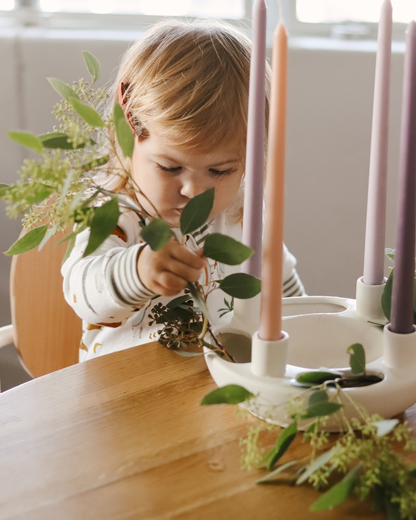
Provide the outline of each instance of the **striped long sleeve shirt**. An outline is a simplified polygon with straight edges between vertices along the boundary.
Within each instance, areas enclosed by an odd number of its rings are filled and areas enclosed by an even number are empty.
[[[142,285],[137,270],[137,258],[145,244],[141,238],[141,230],[138,217],[132,212],[124,212],[120,217],[117,229],[95,252],[83,259],[83,254],[88,243],[89,229],[78,235],[74,249],[62,268],[64,280],[63,287],[66,300],[83,321],[83,333],[80,349],[80,361],[82,361],[158,339],[159,324],[153,323],[151,317],[153,306],[160,304],[165,306],[174,298],[157,296]],[[201,248],[207,235],[214,232],[226,234],[237,240],[241,240],[241,223],[231,223],[226,211],[192,234],[183,237],[178,229],[173,230],[180,241],[184,242],[188,248],[195,251]],[[296,260],[284,246],[283,296],[299,296],[304,294],[304,290],[295,268]],[[208,267],[199,282],[205,286],[213,281],[239,271],[239,266],[226,266],[208,259]],[[219,322],[225,294],[219,289],[211,293],[207,302],[214,325]]]

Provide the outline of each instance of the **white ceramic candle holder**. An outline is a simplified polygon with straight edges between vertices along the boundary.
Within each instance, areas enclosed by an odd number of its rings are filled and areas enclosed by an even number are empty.
[[[252,339],[251,366],[252,373],[257,376],[284,377],[286,370],[287,356],[289,340],[289,336],[286,332],[282,332],[283,336],[280,340],[272,341],[263,340],[258,336],[258,331],[253,334]]]
[[[381,285],[372,285],[364,284],[362,277],[357,280],[356,291],[356,311],[359,316],[369,321],[386,324],[387,321],[383,312],[381,304],[381,299],[387,279],[384,279],[384,283]]]
[[[229,363],[211,351],[206,350],[206,362],[211,374],[217,385],[238,384],[259,396],[252,412],[266,419],[283,425],[287,424],[286,403],[293,397],[302,393],[305,389],[296,385],[295,378],[299,373],[324,368],[334,369],[343,373],[350,373],[348,347],[355,343],[362,343],[366,353],[366,372],[383,378],[380,382],[368,386],[342,389],[358,404],[364,406],[370,414],[378,413],[386,418],[396,415],[416,402],[416,332],[404,335],[391,332],[386,324],[384,328],[372,322],[378,313],[369,312],[370,321],[357,312],[357,301],[340,297],[309,297],[283,298],[283,327],[287,334],[283,342],[285,348],[281,351],[274,350],[273,345],[264,345],[266,350],[261,351],[262,343],[254,334],[253,347],[253,359],[250,360],[249,332],[235,327],[233,321],[218,331],[232,339],[232,350],[237,363]],[[344,404],[344,413],[351,418],[357,414],[347,399]],[[325,428],[331,430],[338,430],[337,416],[333,416]],[[371,309],[371,304],[365,303],[362,307]]]

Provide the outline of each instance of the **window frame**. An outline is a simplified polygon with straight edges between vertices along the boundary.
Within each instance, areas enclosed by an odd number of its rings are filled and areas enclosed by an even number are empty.
[[[11,11],[0,11],[0,27],[29,27],[49,29],[80,30],[108,30],[123,31],[127,32],[132,31],[136,32],[145,30],[151,25],[161,20],[166,19],[166,16],[160,16],[140,14],[108,14],[84,13],[44,12],[40,10],[38,0],[15,0],[15,8]],[[252,8],[252,0],[244,0],[244,7],[245,13],[243,18],[238,19],[223,18],[221,19],[244,30],[251,30]],[[178,16],[169,18],[177,18],[194,19],[195,17],[188,16],[184,17]]]
[[[378,23],[348,21],[337,23],[310,23],[300,22],[296,16],[296,0],[280,0],[283,11],[283,17],[286,25],[291,36],[300,37],[312,37],[335,38],[349,40],[377,40]],[[395,41],[404,41],[406,32],[407,24],[395,22],[393,25],[392,38]]]

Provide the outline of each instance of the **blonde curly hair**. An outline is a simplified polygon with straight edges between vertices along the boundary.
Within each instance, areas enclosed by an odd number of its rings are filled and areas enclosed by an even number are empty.
[[[250,40],[236,28],[223,22],[212,20],[183,21],[172,19],[156,24],[139,40],[128,49],[123,58],[112,93],[113,104],[119,100],[119,85],[124,84],[124,110],[134,127],[137,135],[149,136],[149,127],[156,128],[158,135],[173,143],[209,152],[220,143],[236,143],[236,154],[245,157],[251,46]],[[265,134],[267,137],[270,85],[270,69],[267,65],[266,80],[266,117]],[[123,157],[114,136],[113,143],[119,157]],[[125,167],[128,172],[130,168],[127,160]]]

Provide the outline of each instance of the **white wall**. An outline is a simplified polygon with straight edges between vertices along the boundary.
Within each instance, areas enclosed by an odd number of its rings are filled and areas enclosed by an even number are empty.
[[[298,259],[298,269],[309,294],[329,294],[354,297],[356,280],[362,273],[364,233],[375,57],[375,45],[348,44],[329,49],[325,41],[291,40],[289,59],[289,85],[287,151],[286,242]],[[17,129],[43,133],[51,130],[54,120],[50,112],[58,97],[44,78],[52,76],[67,82],[88,76],[80,52],[87,49],[98,57],[102,65],[102,80],[111,80],[122,53],[137,35],[117,33],[111,41],[106,34],[49,32],[37,30],[19,31],[4,31],[0,33],[0,115],[0,153],[2,158],[0,182],[14,182],[24,151],[5,137],[6,130]],[[398,160],[403,48],[397,48],[392,61],[391,112],[387,245],[393,247],[396,196],[395,188]],[[9,322],[8,282],[10,259],[0,254],[0,325]],[[0,251],[6,251],[18,236],[20,224],[6,219],[2,203],[0,209]]]
[[[299,47],[294,40],[289,59],[289,74],[287,155],[286,243],[298,258],[299,271],[308,293],[355,297],[355,282],[363,273],[363,262],[367,192],[375,63],[375,43],[373,50],[357,50],[366,46],[352,42],[331,50],[315,41],[313,48],[308,48],[308,41],[303,41]],[[398,171],[403,63],[403,48],[399,45],[392,56],[388,196],[386,247],[394,247],[396,211],[396,180]]]

